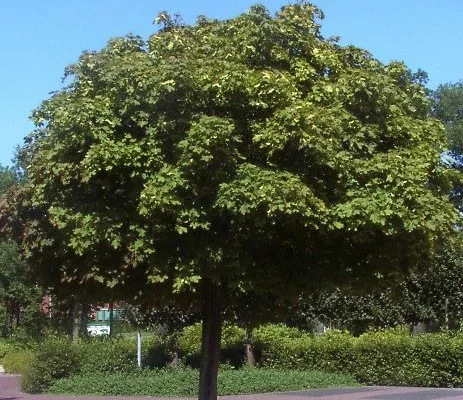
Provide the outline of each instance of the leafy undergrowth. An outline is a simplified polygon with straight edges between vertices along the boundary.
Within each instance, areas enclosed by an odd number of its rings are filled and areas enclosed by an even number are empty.
[[[137,373],[93,374],[77,375],[59,380],[49,388],[48,392],[54,394],[95,395],[115,395],[164,396],[186,396],[193,397],[197,395],[198,371],[190,368],[170,368],[158,370],[144,370]],[[295,371],[259,368],[245,368],[237,370],[229,369],[219,371],[218,390],[220,395],[258,393],[339,386],[355,386],[359,384],[351,377],[346,375],[327,373],[316,371]]]

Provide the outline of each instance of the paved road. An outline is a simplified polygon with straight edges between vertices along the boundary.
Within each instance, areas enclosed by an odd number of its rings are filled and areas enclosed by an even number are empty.
[[[356,388],[321,389],[315,390],[283,393],[231,396],[223,396],[220,400],[358,400],[431,400],[435,399],[440,400],[463,400],[463,389],[410,388],[408,387],[361,387]],[[111,396],[104,397],[100,396],[62,396],[40,395],[30,395],[19,392],[19,376],[0,374],[0,400],[108,400],[112,399],[123,400],[188,400],[183,398],[135,397]]]

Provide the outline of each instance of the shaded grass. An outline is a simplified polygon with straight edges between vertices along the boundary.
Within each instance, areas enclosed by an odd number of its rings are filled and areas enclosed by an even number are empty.
[[[190,368],[170,368],[157,370],[143,370],[137,373],[95,374],[76,375],[57,381],[47,392],[54,394],[96,395],[178,396],[193,397],[197,395],[198,379],[198,371]],[[245,368],[237,370],[225,369],[220,371],[218,381],[218,391],[220,395],[261,393],[279,391],[297,390],[345,386],[358,386],[357,382],[351,377],[347,375],[328,373],[317,371],[295,371],[261,368]]]

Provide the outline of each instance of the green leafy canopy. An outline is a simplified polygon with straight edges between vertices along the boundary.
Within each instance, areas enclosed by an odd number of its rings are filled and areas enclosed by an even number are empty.
[[[440,156],[446,144],[442,124],[430,117],[424,88],[410,79],[410,71],[399,61],[384,66],[367,52],[321,36],[318,22],[322,14],[315,6],[302,2],[285,7],[273,18],[263,6],[254,6],[246,13],[224,22],[200,17],[194,26],[177,24],[170,20],[146,42],[135,36],[113,39],[99,52],[84,52],[76,63],[67,69],[67,86],[44,102],[32,115],[38,129],[28,138],[31,151],[27,186],[31,207],[39,212],[41,218],[28,220],[24,244],[31,259],[40,264],[54,259],[61,280],[82,283],[96,280],[133,296],[150,297],[160,301],[173,293],[194,293],[201,278],[208,277],[233,291],[264,291],[283,282],[289,287],[361,274],[368,277],[410,265],[429,247],[435,234],[450,230],[457,214],[447,199],[451,172],[443,167]]]

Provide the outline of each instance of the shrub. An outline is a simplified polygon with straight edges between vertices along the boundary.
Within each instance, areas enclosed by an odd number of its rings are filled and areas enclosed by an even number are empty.
[[[228,324],[224,324],[222,330],[221,341],[221,345],[223,349],[231,347],[244,345],[246,334],[245,330],[242,328],[234,325]]]
[[[194,354],[198,354],[200,352],[201,342],[202,328],[201,323],[197,323],[190,326],[184,328],[178,337],[178,342],[177,342],[179,350],[182,354],[190,355]]]
[[[4,357],[7,353],[13,350],[13,345],[10,343],[4,340],[0,340],[0,359]]]
[[[280,325],[270,325],[256,329],[254,337],[257,345],[262,349],[261,366],[288,369],[309,369],[341,373],[350,373],[362,383],[373,385],[397,385],[420,386],[463,387],[463,335],[443,333],[414,336],[402,331],[393,330],[378,332],[368,332],[356,338],[347,333],[333,331],[313,337]]]
[[[162,368],[166,366],[170,363],[172,359],[172,355],[168,352],[165,345],[161,343],[157,344],[152,344],[147,348],[146,352],[142,358],[142,366],[145,368]]]
[[[282,324],[268,324],[255,329],[253,333],[253,340],[256,351],[261,354],[259,364],[263,366],[287,369],[310,369],[311,365],[305,365],[302,361],[303,355],[312,347],[312,336],[296,328],[288,327]]]
[[[353,348],[355,341],[355,339],[350,333],[333,330],[318,336],[313,341],[313,346],[311,363],[310,368],[331,372],[345,373],[351,371],[353,366]],[[306,355],[302,356],[304,360]]]
[[[360,336],[356,344],[356,367],[355,374],[359,379],[368,384],[399,385],[452,387],[461,387],[463,382],[463,372],[461,359],[463,355],[463,336],[454,336],[444,333],[425,334],[417,336],[392,334],[380,332],[381,333],[370,333]]]
[[[228,324],[224,324],[222,328],[221,343],[221,362],[230,364],[237,367],[244,363],[245,353],[244,347],[245,337],[245,330],[242,328]],[[201,324],[197,323],[188,327],[184,328],[178,337],[177,343],[181,356],[184,357],[186,364],[195,367],[199,367],[202,329]]]
[[[369,332],[360,336],[355,342],[354,348],[355,364],[355,373],[357,377],[367,384],[380,384],[389,385],[396,384],[401,385],[410,384],[410,380],[406,378],[407,373],[418,375],[423,371],[419,371],[420,365],[416,364],[413,350],[414,340],[409,336],[399,335],[392,332]],[[413,370],[409,368],[413,366]]]
[[[126,336],[124,337],[97,337],[82,341],[78,345],[82,354],[82,372],[87,373],[98,372],[107,373],[132,372],[138,370],[137,359],[137,336]],[[144,335],[142,338],[142,366],[148,368],[157,368],[164,367],[171,359],[166,343],[158,336],[154,335]]]
[[[282,339],[295,339],[300,338],[308,334],[297,328],[293,327],[289,327],[283,324],[266,324],[254,329],[253,333],[253,337],[254,341],[262,343],[276,342]]]
[[[50,337],[37,347],[35,355],[29,368],[25,370],[22,376],[22,389],[28,393],[41,393],[59,379],[70,376],[80,371],[82,364],[82,355],[77,346],[72,344],[70,340],[60,337]]]
[[[6,353],[2,360],[2,364],[4,368],[5,372],[12,374],[23,374],[26,370],[30,368],[34,358],[34,353],[30,350],[17,350]]]
[[[99,337],[79,342],[78,347],[82,355],[82,373],[88,373],[97,372],[108,373],[125,372],[134,371],[137,367],[137,346],[136,339],[132,338],[128,339],[105,337]]]

